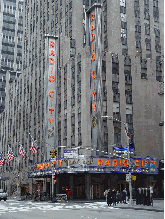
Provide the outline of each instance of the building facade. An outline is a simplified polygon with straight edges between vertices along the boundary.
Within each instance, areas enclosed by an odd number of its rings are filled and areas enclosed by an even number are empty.
[[[159,180],[157,168],[158,161],[163,158],[163,147],[162,128],[158,125],[162,121],[163,109],[159,86],[163,83],[163,20],[162,1],[152,1],[142,0],[130,1],[126,0],[120,1],[111,0],[95,1],[53,1],[35,1],[25,0],[23,21],[22,68],[22,74],[10,83],[10,73],[8,73],[5,105],[8,106],[1,116],[1,149],[5,157],[7,150],[7,145],[11,145],[13,151],[16,156],[12,162],[5,161],[2,170],[3,183],[10,182],[12,176],[15,187],[17,180],[21,181],[22,192],[24,187],[28,185],[31,193],[39,187],[52,194],[51,190],[53,167],[57,177],[56,192],[62,192],[63,188],[70,187],[72,194],[72,198],[103,198],[103,191],[108,187],[121,189],[128,187],[125,177],[128,164],[124,155],[120,153],[122,160],[117,155],[115,150],[122,149],[127,146],[127,140],[125,132],[125,126],[127,122],[130,135],[129,147],[133,150],[134,155],[132,163],[136,165],[132,170],[137,176],[135,188],[139,186],[147,187],[151,184],[155,186],[155,195],[158,195],[158,188]],[[31,143],[31,135],[36,140],[37,156],[29,150]],[[147,157],[151,157],[155,167],[154,171],[146,169]],[[19,139],[26,152],[25,161],[19,155]],[[50,153],[53,149],[57,150],[57,161],[51,161]],[[65,154],[72,149],[78,154],[76,158],[70,158]],[[114,117],[110,120],[101,116],[107,116]],[[26,176],[20,175],[24,172]]]
[[[8,69],[11,73],[10,77],[14,78],[17,71],[17,74],[21,72],[22,64],[22,44],[23,22],[23,0],[2,0],[0,4],[0,33],[1,31],[0,38],[0,90],[0,113],[4,110],[5,106],[5,98],[6,76],[6,72]]]

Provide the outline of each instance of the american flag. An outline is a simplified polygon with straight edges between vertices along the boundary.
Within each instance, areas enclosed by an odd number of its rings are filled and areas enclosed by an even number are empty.
[[[20,145],[19,150],[20,155],[23,157],[24,157],[25,153],[25,151],[22,146],[23,145]]]
[[[3,165],[4,159],[1,159],[0,162],[0,167],[4,166]]]
[[[2,158],[2,153],[0,151],[0,161]]]
[[[10,161],[12,161],[14,157],[13,153],[10,147],[8,147],[7,159]]]
[[[34,144],[34,143],[33,139],[31,145],[30,149],[32,152],[33,153],[37,153],[37,150]]]

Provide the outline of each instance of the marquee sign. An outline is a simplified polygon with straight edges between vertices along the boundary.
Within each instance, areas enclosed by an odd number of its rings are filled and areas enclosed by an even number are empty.
[[[88,40],[90,48],[90,92],[91,112],[91,122],[92,120],[91,129],[92,135],[91,144],[93,148],[98,149],[98,148],[100,144],[99,139],[100,139],[99,135],[99,131],[101,127],[99,121],[99,114],[102,115],[101,113],[101,109],[102,105],[100,101],[101,99],[101,82],[102,84],[101,75],[101,68],[102,64],[101,59],[101,4],[99,4],[95,3],[86,13],[87,13],[87,24]]]
[[[55,120],[56,112],[55,114],[56,104],[56,91],[57,83],[56,85],[57,71],[57,58],[58,42],[58,38],[53,36],[46,36],[45,40],[45,44],[46,50],[45,49],[46,55],[46,64],[45,83],[45,95],[46,99],[45,104],[45,129],[47,136],[46,134],[47,152],[47,153],[49,157],[49,152],[51,148],[48,148],[55,145]]]
[[[59,159],[55,161],[47,162],[31,166],[31,170],[33,170],[34,171],[30,173],[30,175],[34,175],[31,173],[37,173],[37,171],[42,171],[43,174],[52,174],[53,167],[56,173],[70,172],[74,173],[75,172],[96,172],[96,173],[101,171],[108,172],[119,172],[124,173],[128,172],[128,169],[129,163],[128,159],[121,158],[105,157],[84,157],[82,161],[81,157],[74,159],[64,159],[66,158]],[[157,174],[158,166],[158,164],[157,159],[151,159],[151,160],[139,158],[131,158],[130,161],[130,165],[134,166],[134,168],[133,172],[137,172]],[[149,164],[150,168],[147,168]]]

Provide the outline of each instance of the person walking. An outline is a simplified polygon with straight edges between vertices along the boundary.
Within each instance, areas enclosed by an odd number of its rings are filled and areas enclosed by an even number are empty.
[[[126,192],[127,191],[123,190],[122,195],[122,200],[125,205],[126,203]]]
[[[104,195],[106,199],[106,204],[107,202],[107,200],[108,190],[105,190]]]
[[[110,207],[112,203],[112,199],[111,194],[112,196],[110,189],[108,191],[107,197],[107,201],[108,207],[110,204]]]
[[[72,194],[70,188],[67,193],[68,197],[68,200],[70,200],[71,194]]]
[[[116,194],[116,200],[118,205],[119,202],[122,203],[121,195],[119,191],[119,189]]]
[[[116,206],[116,192],[114,188],[112,191],[112,200],[113,206]]]
[[[125,189],[126,197],[126,201],[128,201],[128,197],[130,194],[129,195],[127,191],[125,187],[124,191]]]

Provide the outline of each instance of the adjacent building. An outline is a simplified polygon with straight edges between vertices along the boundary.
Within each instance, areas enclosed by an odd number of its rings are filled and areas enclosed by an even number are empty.
[[[6,72],[8,69],[11,73],[10,77],[13,79],[13,78],[21,72],[22,64],[22,44],[23,22],[23,0],[2,0],[0,4],[0,33],[1,31],[0,38],[0,113],[4,111],[5,105],[5,98],[6,76]]]
[[[138,0],[132,1],[125,0],[119,1],[112,0],[84,1],[77,0],[61,1],[36,1],[24,0],[22,60],[22,74],[10,83],[10,72],[6,79],[7,83],[5,109],[1,116],[1,130],[0,137],[1,147],[4,157],[7,151],[7,145],[11,146],[14,153],[17,157],[11,162],[5,161],[2,170],[2,178],[5,183],[13,178],[13,189],[19,179],[23,195],[25,187],[29,187],[31,193],[38,189],[52,194],[52,176],[55,171],[57,181],[56,192],[62,193],[63,189],[70,188],[72,192],[72,198],[102,198],[104,190],[110,187],[121,189],[129,186],[125,179],[128,168],[127,152],[122,152],[127,146],[127,138],[125,132],[126,126],[130,136],[129,144],[132,155],[131,161],[132,165],[131,170],[137,176],[134,188],[154,186],[154,194],[158,197],[158,185],[160,186],[158,174],[158,161],[163,158],[163,146],[162,127],[158,125],[162,120],[163,111],[162,98],[164,91],[160,93],[160,87],[164,83],[163,66],[163,1]],[[31,136],[36,140],[37,156],[30,152]],[[19,155],[19,146],[18,139],[26,151],[26,157],[24,161]],[[56,161],[51,161],[50,151],[55,149],[57,153]],[[108,116],[113,119],[109,119],[102,116]]]

